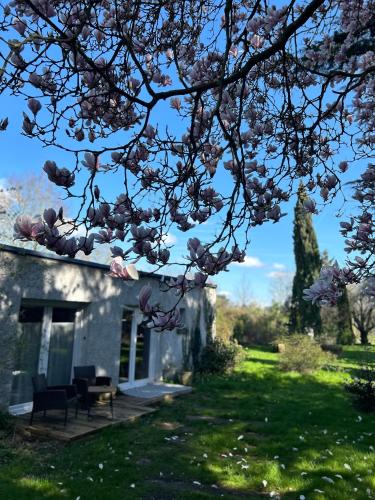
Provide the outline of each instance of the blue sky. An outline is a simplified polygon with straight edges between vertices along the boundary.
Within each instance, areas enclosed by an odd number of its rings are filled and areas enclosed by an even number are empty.
[[[234,301],[238,299],[238,290],[242,282],[250,285],[252,299],[263,304],[268,304],[271,300],[270,288],[275,277],[280,276],[291,277],[294,270],[294,263],[292,233],[293,210],[295,199],[283,206],[283,211],[288,213],[278,224],[268,223],[260,227],[254,228],[244,264],[238,265],[231,265],[228,271],[214,278],[220,292],[224,292]],[[0,134],[0,145],[2,153],[0,168],[0,183],[10,176],[21,176],[28,173],[40,173],[46,159],[54,159],[59,166],[72,167],[73,157],[60,150],[44,149],[37,139],[29,139],[20,135],[19,130],[25,105],[22,100],[1,97],[0,119],[9,116],[10,125],[7,131]],[[343,249],[344,240],[339,233],[339,220],[336,216],[337,211],[341,208],[343,199],[339,198],[331,205],[326,207],[319,215],[314,217],[314,223],[321,251],[327,249],[330,255],[343,264],[345,257]],[[176,243],[171,257],[178,259],[187,254],[186,242],[189,237],[196,236],[204,242],[215,232],[215,222],[209,221],[186,234],[172,228],[168,241]],[[157,116],[163,116],[164,123],[168,123],[178,134],[182,129],[181,123],[165,106]],[[104,189],[108,195],[119,195],[118,181],[110,175],[102,175]],[[227,172],[222,170],[214,177],[218,188],[224,188],[228,178]],[[345,181],[356,177],[355,167],[345,175]],[[350,195],[350,188],[345,188],[348,198]],[[350,204],[344,208],[347,213],[350,209]],[[78,188],[81,181],[77,181]],[[340,159],[345,159],[343,155]]]

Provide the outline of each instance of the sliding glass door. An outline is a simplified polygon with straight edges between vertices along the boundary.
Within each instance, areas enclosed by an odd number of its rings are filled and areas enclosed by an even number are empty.
[[[17,338],[12,385],[11,404],[17,412],[17,404],[21,412],[23,405],[28,410],[33,397],[32,377],[39,373],[45,373],[49,385],[67,384],[71,382],[72,359],[73,353],[76,309],[61,307],[37,306],[21,305],[17,329]]]
[[[47,378],[49,385],[71,384],[71,380],[72,362],[75,324],[75,310],[64,308],[53,308],[52,312],[51,333],[50,337],[48,361]]]
[[[16,405],[28,402],[32,400],[33,389],[32,388],[31,377],[38,373],[38,368],[42,329],[43,312],[43,307],[33,308],[29,308],[21,307],[17,329],[17,337],[15,349],[15,362],[13,374],[11,400],[10,405]]]

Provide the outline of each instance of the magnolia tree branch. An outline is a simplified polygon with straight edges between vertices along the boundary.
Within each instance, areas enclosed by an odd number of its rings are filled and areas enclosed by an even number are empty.
[[[15,237],[34,241],[60,254],[75,257],[79,251],[90,255],[95,245],[110,244],[114,259],[110,273],[123,279],[136,279],[138,263],[146,262],[158,270],[173,263],[165,235],[172,228],[191,233],[181,274],[163,287],[176,289],[179,299],[194,286],[205,287],[208,278],[226,269],[231,262],[243,261],[253,226],[279,221],[283,214],[282,206],[295,191],[296,183],[303,182],[310,194],[305,210],[316,213],[342,191],[341,176],[359,158],[363,161],[361,177],[357,180],[355,198],[359,207],[350,222],[342,221],[348,254],[356,254],[345,269],[332,268],[323,272],[320,281],[305,293],[308,300],[333,304],[346,283],[368,279],[369,294],[373,293],[374,246],[373,231],[374,166],[368,164],[374,149],[374,54],[372,40],[375,28],[373,0],[292,1],[276,9],[263,0],[198,0],[160,2],[115,0],[111,1],[14,0],[4,2],[0,16],[0,52],[1,68],[0,94],[26,100],[21,133],[72,154],[72,164],[60,167],[52,157],[43,167],[48,179],[65,191],[68,198],[77,198],[79,207],[67,235],[63,210],[49,206],[39,220],[28,214],[17,219]],[[152,301],[148,288],[140,295],[140,307],[158,328],[174,328],[179,322],[177,308],[162,312]],[[213,219],[218,229],[215,235],[203,242],[194,236],[194,227]],[[107,199],[101,186],[103,175],[114,174],[114,197]],[[8,117],[0,119],[0,130],[7,130]],[[85,236],[74,236],[74,229],[85,228]],[[346,159],[338,158],[344,146]]]

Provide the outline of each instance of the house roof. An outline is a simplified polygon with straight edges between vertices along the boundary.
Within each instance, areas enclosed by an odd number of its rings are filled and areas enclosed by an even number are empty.
[[[108,265],[99,263],[80,259],[66,257],[51,253],[47,253],[33,250],[25,248],[8,245],[0,243],[0,251],[7,252],[23,256],[30,256],[50,260],[61,261],[70,264],[95,268],[104,270],[109,272],[110,266]],[[147,272],[145,271],[139,271],[140,277],[152,277],[160,279],[173,277],[173,276],[164,274]],[[212,283],[206,285],[211,288],[215,288],[218,286]]]

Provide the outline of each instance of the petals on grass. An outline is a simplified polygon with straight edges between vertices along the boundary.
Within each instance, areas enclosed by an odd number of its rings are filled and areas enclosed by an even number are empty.
[[[326,476],[322,476],[322,480],[323,480],[328,483],[330,484],[334,484],[334,480],[331,478]]]

